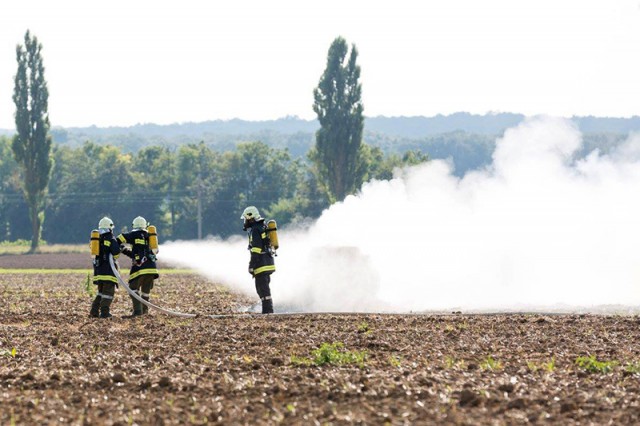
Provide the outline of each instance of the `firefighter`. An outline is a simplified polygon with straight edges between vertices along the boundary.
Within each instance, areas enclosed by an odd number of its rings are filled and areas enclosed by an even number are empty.
[[[265,221],[260,215],[258,209],[254,206],[249,206],[244,211],[241,217],[244,222],[243,230],[247,231],[249,239],[250,262],[248,270],[255,280],[255,287],[262,304],[262,313],[265,314],[273,313],[273,306],[270,288],[270,276],[275,270],[275,263]]]
[[[132,259],[132,264],[129,277],[129,284],[130,288],[146,301],[150,301],[150,293],[155,281],[159,276],[158,270],[156,264],[156,256],[157,248],[153,249],[150,245],[150,236],[147,230],[147,222],[144,217],[138,216],[133,220],[131,232],[120,234],[117,238],[122,245],[128,244],[132,247],[130,249],[124,248],[123,253]],[[148,307],[131,295],[133,307],[132,317],[142,315],[148,313]]]
[[[109,261],[109,256],[112,255],[116,260],[120,253],[120,246],[113,234],[114,223],[109,217],[104,217],[99,221],[98,230],[99,236],[96,236],[94,244],[98,247],[92,247],[94,271],[93,283],[98,286],[98,292],[92,303],[90,313],[91,317],[109,318],[113,316],[110,312],[110,306],[113,300],[117,283],[117,279]]]

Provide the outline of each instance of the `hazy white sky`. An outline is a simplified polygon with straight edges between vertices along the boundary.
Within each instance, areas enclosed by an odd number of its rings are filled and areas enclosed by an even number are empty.
[[[0,128],[14,128],[13,79],[16,69],[15,48],[29,28],[44,46],[43,54],[50,91],[49,115],[53,126],[110,126],[152,122],[162,124],[236,118],[252,120],[276,119],[290,114],[314,119],[312,91],[324,70],[328,48],[339,34],[358,47],[365,116],[432,115],[466,111],[481,114],[495,110],[528,114],[622,116],[640,115],[640,0],[513,0],[363,1],[327,0],[317,3],[292,0],[276,1],[210,1],[114,0],[104,3],[75,0],[61,1],[7,0],[0,3]]]

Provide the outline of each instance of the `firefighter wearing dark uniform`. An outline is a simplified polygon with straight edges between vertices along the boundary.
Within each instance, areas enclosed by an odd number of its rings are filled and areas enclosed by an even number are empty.
[[[117,283],[117,279],[111,267],[109,259],[110,254],[116,260],[120,253],[120,245],[114,236],[112,231],[114,226],[113,222],[107,217],[103,217],[99,223],[99,254],[95,256],[93,261],[94,271],[93,283],[98,286],[98,292],[92,303],[90,314],[93,317],[108,318],[112,317],[110,310],[110,306],[113,300]]]
[[[159,276],[156,261],[156,257],[149,245],[149,235],[147,231],[147,222],[143,217],[139,216],[133,220],[131,232],[120,234],[117,240],[122,244],[129,244],[132,249],[124,249],[122,253],[133,259],[128,282],[131,289],[137,293],[146,301],[150,301],[150,293],[155,281]],[[132,296],[133,309],[132,316],[138,316],[148,313],[148,307]]]
[[[267,230],[264,219],[260,217],[257,207],[249,206],[244,211],[242,217],[244,221],[243,230],[247,231],[249,239],[249,243],[250,259],[248,271],[254,277],[256,290],[262,303],[262,313],[265,314],[273,313],[273,306],[270,288],[270,276],[275,270],[275,266],[274,259],[267,234]]]

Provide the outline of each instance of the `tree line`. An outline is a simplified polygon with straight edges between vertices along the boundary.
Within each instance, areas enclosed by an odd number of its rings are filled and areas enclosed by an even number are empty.
[[[117,147],[88,142],[77,148],[54,145],[52,152],[53,167],[47,191],[44,197],[42,239],[51,243],[80,243],[86,240],[89,231],[97,226],[97,220],[106,215],[113,219],[117,229],[130,228],[132,219],[140,214],[158,227],[164,240],[193,239],[210,235],[224,238],[241,232],[240,212],[248,205],[261,206],[265,216],[276,218],[281,225],[293,225],[317,217],[330,203],[327,193],[322,190],[312,170],[311,162],[293,158],[286,149],[273,148],[261,142],[241,142],[234,150],[218,151],[202,143],[184,145],[176,149],[159,146],[147,147],[135,153],[126,153]],[[0,137],[0,240],[30,239],[32,230],[27,205],[20,188],[20,169],[11,152],[11,139]],[[425,157],[411,151],[403,156],[385,155],[377,148],[367,148],[366,154],[370,172],[364,179],[383,179],[391,177],[394,167],[425,161]]]

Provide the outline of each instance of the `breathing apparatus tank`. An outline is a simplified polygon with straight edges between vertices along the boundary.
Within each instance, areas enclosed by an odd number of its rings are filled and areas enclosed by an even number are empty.
[[[155,226],[154,225],[150,225],[147,227],[147,231],[149,236],[149,246],[153,253],[153,254],[157,254],[159,252],[158,243],[157,231]]]
[[[271,245],[274,250],[278,250],[279,246],[277,231],[277,224],[275,220],[269,220],[267,223],[267,231],[270,242]]]
[[[100,249],[99,245],[100,235],[98,230],[92,230],[91,235],[90,243],[90,247],[91,255],[94,256],[98,256],[99,254]]]

